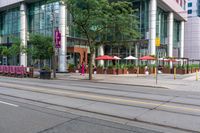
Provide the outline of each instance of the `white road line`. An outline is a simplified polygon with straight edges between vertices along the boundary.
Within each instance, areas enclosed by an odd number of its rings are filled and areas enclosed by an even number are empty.
[[[14,104],[6,102],[0,101],[0,103],[8,105],[15,107],[19,107],[19,105]]]

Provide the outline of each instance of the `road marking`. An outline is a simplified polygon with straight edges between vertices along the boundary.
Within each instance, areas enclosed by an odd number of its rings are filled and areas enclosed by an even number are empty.
[[[14,104],[6,102],[0,101],[0,103],[8,105],[15,107],[19,107],[19,105]]]

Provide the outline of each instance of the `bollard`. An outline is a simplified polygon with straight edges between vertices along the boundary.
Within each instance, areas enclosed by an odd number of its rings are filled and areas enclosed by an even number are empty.
[[[198,70],[196,68],[196,81],[198,81]]]
[[[139,67],[137,67],[137,78],[139,75]]]
[[[156,79],[157,73],[157,68],[155,66],[155,71],[154,76]]]
[[[176,68],[174,68],[174,81],[176,78]]]

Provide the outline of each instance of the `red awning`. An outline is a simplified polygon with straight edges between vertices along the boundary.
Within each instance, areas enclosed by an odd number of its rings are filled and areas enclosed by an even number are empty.
[[[104,55],[102,56],[100,56],[95,59],[97,60],[115,60],[112,56]]]
[[[156,60],[154,57],[150,56],[144,56],[139,59],[141,60]]]

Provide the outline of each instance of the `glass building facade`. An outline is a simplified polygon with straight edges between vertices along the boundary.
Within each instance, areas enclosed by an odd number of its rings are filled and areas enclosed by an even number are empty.
[[[5,43],[10,43],[11,40],[10,39],[11,36],[19,37],[20,31],[20,13],[19,8],[16,8],[8,10],[1,12],[0,13],[0,36],[1,40],[0,38],[0,43],[7,44]]]
[[[150,8],[152,1],[156,1],[157,10],[156,12],[156,24],[155,28],[156,34],[156,38],[160,38],[161,47],[157,48],[157,53],[160,57],[167,56],[168,50],[169,39],[168,38],[169,26],[168,22],[169,12],[173,11],[166,11],[166,9],[162,9],[162,7],[158,6],[159,4],[158,0],[132,0],[133,8],[136,11],[135,14],[137,17],[139,22],[138,26],[138,30],[141,35],[139,39],[135,41],[130,42],[117,47],[115,46],[104,46],[104,54],[116,55],[122,57],[122,58],[129,55],[136,55],[136,43],[138,47],[138,57],[145,55],[150,54],[149,47],[153,41],[150,44],[151,35],[152,31],[151,30],[150,13],[151,9]],[[52,29],[53,31],[52,22],[52,13],[54,17],[54,27],[60,27],[60,6],[60,1],[56,0],[52,2],[48,2],[48,0],[40,0],[35,2],[33,1],[28,2],[24,1],[26,8],[26,15],[27,23],[26,36],[32,33],[37,33],[42,34],[48,36],[52,36]],[[20,37],[20,24],[21,26],[20,17],[20,3],[14,7],[11,6],[5,10],[0,11],[0,44],[4,44],[11,43],[10,36],[15,36]],[[65,42],[67,47],[72,47],[76,46],[86,48],[86,42],[83,35],[82,36],[78,30],[72,24],[72,18],[68,12],[65,15],[66,29],[67,35],[66,39],[67,41]],[[173,47],[175,48],[179,47],[180,37],[180,30],[181,20],[175,20],[178,18],[174,17],[173,29]],[[98,57],[98,52],[96,52],[96,53]],[[166,1],[162,3],[167,3]]]
[[[59,26],[59,2],[48,3],[45,1],[38,1],[40,2],[33,3],[28,5],[28,32],[31,33],[37,33],[49,36],[53,35],[52,34],[52,21],[53,17],[52,16],[54,15],[54,26],[57,27]],[[52,14],[53,12],[53,15]]]

